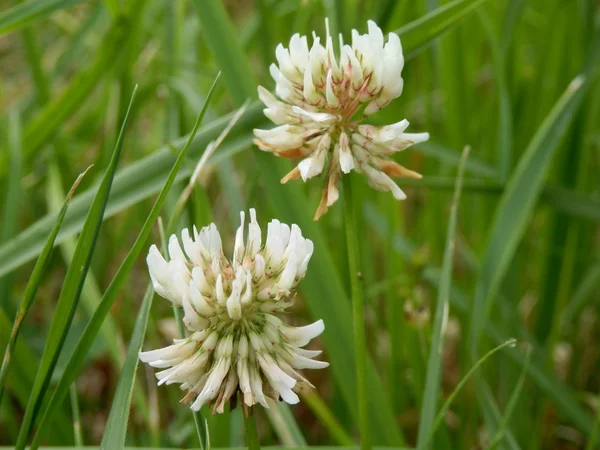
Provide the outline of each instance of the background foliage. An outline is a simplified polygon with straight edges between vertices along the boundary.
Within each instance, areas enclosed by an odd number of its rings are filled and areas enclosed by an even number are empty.
[[[324,17],[329,17],[333,33],[366,30],[366,19],[375,19],[385,32],[399,32],[406,55],[404,95],[369,120],[380,125],[408,118],[413,132],[430,131],[431,141],[397,156],[400,162],[426,175],[422,180],[400,180],[410,198],[398,204],[389,193],[373,192],[361,178],[352,178],[358,214],[369,351],[369,416],[375,445],[423,448],[437,412],[472,366],[492,348],[515,336],[520,344],[491,356],[457,394],[431,441],[434,449],[593,449],[600,444],[598,433],[600,374],[599,292],[600,150],[599,17],[597,0],[380,0],[226,0],[126,0],[3,2],[0,17],[1,94],[0,172],[0,350],[8,345],[13,320],[29,299],[33,301],[17,341],[0,406],[0,444],[25,443],[31,423],[37,444],[58,446],[99,445],[113,449],[124,445],[155,447],[197,447],[199,443],[192,414],[177,402],[181,394],[174,386],[157,388],[152,369],[136,365],[137,345],[155,348],[178,336],[177,325],[168,302],[144,295],[148,279],[142,253],[160,238],[148,215],[206,99],[217,73],[222,71],[202,122],[168,196],[165,190],[156,203],[166,224],[173,215],[176,202],[203,150],[228,124],[231,112],[250,98],[250,105],[210,161],[184,210],[177,228],[216,221],[229,249],[241,210],[256,206],[262,225],[272,218],[297,223],[317,247],[295,307],[297,324],[323,317],[327,327],[320,343],[331,368],[309,374],[317,389],[297,406],[259,412],[260,438],[264,445],[354,445],[357,425],[349,284],[341,203],[316,224],[311,219],[320,195],[320,183],[280,185],[279,180],[292,166],[260,152],[251,144],[253,127],[267,125],[256,98],[256,85],[274,88],[268,72],[278,42],[286,44],[293,33],[324,33]],[[216,417],[207,416],[211,444],[219,448],[244,445],[241,415],[239,410]],[[448,226],[451,199],[463,146],[471,145],[454,229]],[[61,224],[56,221],[68,187],[91,164]],[[454,235],[454,267],[443,252]],[[48,237],[59,223],[55,252]],[[103,433],[110,413],[111,442]],[[110,189],[103,222],[100,227],[106,189]],[[83,285],[80,268],[91,264]],[[140,85],[128,111],[135,84]],[[69,401],[63,401],[73,378]]]

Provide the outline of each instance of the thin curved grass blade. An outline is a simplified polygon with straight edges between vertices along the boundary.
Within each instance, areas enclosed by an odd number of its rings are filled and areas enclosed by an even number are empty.
[[[48,0],[44,1],[30,0],[30,1],[19,3],[0,14],[0,35],[1,35],[21,29],[36,22],[44,19],[56,11],[73,6],[84,0]]]
[[[0,403],[1,403],[7,375],[10,367],[11,356],[18,338],[21,326],[34,300],[48,267],[49,258],[57,235],[73,195],[81,180],[87,171],[80,174],[72,186],[58,214],[57,220],[35,265],[24,292],[19,307],[12,329],[0,370]]]
[[[16,449],[23,450],[34,425],[63,345],[74,315],[91,261],[96,244],[110,190],[123,145],[125,131],[129,118],[129,113],[136,94],[134,89],[113,154],[88,214],[73,257],[73,261],[68,269],[55,310],[46,341],[46,343],[19,433]]]
[[[212,97],[218,78],[214,82],[208,94],[205,102],[186,144],[181,151],[167,179],[135,242],[114,277],[103,296],[96,311],[88,323],[61,377],[53,394],[44,411],[37,431],[34,437],[31,448],[34,449],[39,447],[41,441],[44,428],[48,423],[53,411],[62,404],[72,383],[81,369],[87,355],[119,291],[125,282],[135,262],[146,242],[153,226],[167,197],[169,191],[176,179],[177,175],[185,160],[195,135],[206,112],[209,102]]]
[[[418,435],[418,448],[425,448],[424,443],[433,422],[438,401],[443,360],[444,336],[449,313],[449,300],[452,281],[452,274],[458,206],[460,198],[466,163],[470,149],[465,147],[461,159],[457,176],[454,194],[451,205],[447,236],[437,300],[436,310],[433,325],[433,331],[427,368],[425,388],[419,422]]]

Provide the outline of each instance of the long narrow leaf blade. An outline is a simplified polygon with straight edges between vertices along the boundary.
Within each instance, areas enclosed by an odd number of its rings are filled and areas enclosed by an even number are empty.
[[[128,422],[128,418],[136,372],[139,361],[138,355],[142,347],[153,297],[155,292],[150,284],[146,292],[138,314],[125,361],[119,380],[101,443],[100,450],[119,450],[124,448],[125,438]]]
[[[476,346],[488,313],[511,260],[524,233],[542,189],[544,178],[560,142],[560,138],[571,121],[582,99],[588,84],[583,76],[574,79],[533,138],[512,175],[496,211],[488,241],[488,245],[483,260],[481,274],[476,289],[476,296],[471,319],[471,350],[474,356],[477,351]]]
[[[41,361],[18,437],[16,448],[20,450],[24,449],[40,408],[63,345],[79,300],[90,264],[97,240],[110,190],[123,144],[124,135],[135,94],[134,90],[112,157],[88,214],[71,264],[67,272],[50,327]]]
[[[49,0],[43,1],[31,0],[26,2],[18,3],[16,5],[0,14],[0,35],[23,28],[37,21],[42,20],[54,12],[61,9],[67,8],[82,2],[84,0]]]
[[[206,112],[209,102],[213,95],[217,80],[216,78],[206,98],[205,103],[187,142],[184,146],[171,170],[170,174],[144,224],[136,240],[101,299],[99,306],[86,327],[75,350],[72,355],[43,414],[33,441],[31,448],[35,449],[39,446],[45,426],[49,421],[54,410],[62,404],[70,386],[77,376],[94,341],[100,329],[102,324],[115,300],[119,291],[125,282],[135,262],[147,240],[153,225],[156,220],[179,171],[184,163],[195,135]]]
[[[68,207],[69,203],[85,172],[84,171],[76,180],[70,190],[60,210],[55,224],[35,265],[24,292],[12,329],[0,370],[0,403],[1,403],[6,379],[10,365],[11,356],[18,337],[21,326],[33,302],[45,274],[47,270],[49,259],[54,242],[62,223]]]
[[[467,146],[462,156],[456,181],[456,185],[451,207],[447,235],[446,247],[444,254],[440,284],[438,290],[437,304],[433,326],[433,332],[427,368],[426,380],[418,431],[418,447],[423,448],[425,440],[432,425],[434,419],[438,401],[442,367],[445,329],[447,323],[449,311],[449,301],[452,278],[452,274],[458,206],[460,198],[466,163],[469,151]]]
[[[458,23],[476,8],[487,0],[456,0],[442,6],[395,31],[401,38],[404,51],[409,57],[417,52],[445,32]]]

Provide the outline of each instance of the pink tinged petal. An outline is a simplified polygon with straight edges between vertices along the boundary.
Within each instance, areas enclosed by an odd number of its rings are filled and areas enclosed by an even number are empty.
[[[277,282],[277,287],[285,291],[289,291],[292,287],[297,273],[297,269],[298,263],[296,253],[293,252],[288,255],[288,259],[286,265]]]
[[[241,319],[242,315],[242,310],[240,298],[242,286],[241,288],[241,282],[237,279],[232,282],[232,288],[231,293],[229,297],[226,302],[226,306],[228,314],[232,319],[236,321]]]
[[[431,135],[427,132],[423,132],[425,133],[404,133],[403,136],[405,138],[412,142],[414,144],[424,142],[429,140],[430,136]]]
[[[377,144],[382,144],[384,145],[389,143],[400,137],[409,125],[409,123],[405,118],[402,121],[389,125],[381,127],[377,127],[370,125],[360,125],[357,130],[360,134],[352,136],[360,140],[360,136],[367,137]]]
[[[190,302],[192,306],[196,312],[204,317],[210,317],[215,314],[215,310],[206,300],[199,289],[197,287],[194,281],[191,281],[189,285],[189,296]],[[199,269],[200,273],[202,271]]]
[[[330,107],[335,108],[339,108],[340,104],[338,99],[334,92],[333,70],[329,69],[327,72],[326,85],[326,99]]]
[[[302,327],[289,327],[285,326],[280,328],[281,331],[287,339],[289,344],[301,347],[309,343],[314,338],[320,335],[325,330],[324,324],[322,320],[318,320],[312,324]]]
[[[253,273],[254,273],[254,277],[256,281],[263,277],[263,276],[265,272],[265,260],[261,254],[260,253],[255,256],[255,257]]]
[[[248,227],[248,236],[247,249],[246,253],[249,257],[253,258],[257,254],[260,249],[262,242],[261,230],[256,217],[256,212],[254,208],[250,208],[250,223]]]
[[[292,110],[299,115],[307,118],[319,124],[328,125],[334,123],[338,118],[333,114],[318,112],[313,112],[307,111],[297,106],[292,106]]]
[[[234,266],[241,264],[245,249],[244,246],[244,235],[245,219],[245,215],[244,211],[240,211],[240,225],[236,232],[236,236],[234,246],[234,251],[233,260]]]
[[[324,167],[326,161],[329,148],[331,144],[331,138],[328,132],[321,137],[317,149],[313,155],[301,161],[298,165],[302,179],[305,181],[321,173]]]
[[[248,304],[251,302],[253,294],[252,289],[252,276],[250,272],[251,271],[246,271],[245,276],[244,274],[245,280],[245,288],[242,295],[240,300],[242,304],[243,305]]]
[[[197,411],[207,402],[211,400],[216,396],[229,369],[231,362],[231,358],[221,358],[217,364],[212,370],[202,391],[191,406],[191,409]]]
[[[219,396],[220,400],[216,407],[216,413],[223,413],[226,402],[228,401],[235,391],[238,385],[238,378],[236,372],[232,370],[230,370],[225,383],[225,387],[223,388],[222,395]]]
[[[370,166],[365,164],[363,167],[364,172],[367,177],[369,184],[374,188],[378,190],[385,191],[391,191],[394,197],[398,200],[402,200],[406,199],[406,195],[394,182],[391,178],[381,171],[373,168]]]
[[[282,125],[269,130],[255,129],[253,131],[255,136],[269,146],[273,147],[278,150],[294,149],[303,145],[305,140],[304,136],[299,128],[285,124],[287,125]]]
[[[203,343],[201,348],[202,352],[210,353],[210,352],[214,351],[219,339],[219,335],[217,331],[212,331],[206,338]]]
[[[402,133],[393,140],[383,144],[390,154],[391,153],[401,151],[413,145],[418,143],[427,141],[430,138],[429,133]]]
[[[321,98],[316,88],[315,84],[313,80],[312,70],[309,66],[304,70],[303,89],[303,95],[307,102],[311,104],[318,104]]]
[[[326,42],[326,46],[328,61],[330,68],[330,72],[332,72],[333,76],[336,80],[341,80],[341,74],[334,52],[333,47],[332,40],[331,36],[328,36]]]
[[[339,157],[340,167],[343,173],[348,174],[354,167],[354,162],[349,142],[348,137],[343,131],[340,136],[339,145]]]
[[[192,268],[192,279],[195,286],[197,290],[201,293],[211,293],[211,286],[207,283],[206,277],[202,268],[197,266]]]
[[[226,296],[224,291],[223,284],[222,274],[219,274],[217,278],[216,285],[216,290],[215,288],[216,293],[217,301],[221,306],[225,306],[227,300],[227,296]]]
[[[260,352],[263,347],[263,343],[259,336],[254,332],[250,332],[248,335],[250,346],[255,352],[260,353]]]
[[[209,325],[209,321],[199,315],[191,304],[189,294],[182,298],[182,303],[184,314],[183,321],[187,328],[191,330],[201,330],[206,329]]]
[[[321,85],[323,83],[324,69],[326,65],[327,53],[324,47],[320,43],[320,38],[316,37],[311,48],[309,55],[309,66],[304,70],[311,70],[312,81],[317,85]]]
[[[350,77],[352,86],[354,90],[358,90],[363,83],[364,79],[361,65],[356,57],[353,49],[346,45],[343,47],[342,51],[348,60],[349,67],[350,71]]]

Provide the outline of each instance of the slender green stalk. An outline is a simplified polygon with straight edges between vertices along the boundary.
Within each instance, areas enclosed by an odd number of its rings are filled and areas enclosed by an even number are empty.
[[[48,267],[49,257],[53,247],[55,239],[58,233],[72,197],[81,180],[87,171],[79,175],[69,192],[59,213],[56,222],[36,263],[22,298],[13,326],[0,369],[0,404],[2,399],[5,384],[9,370],[12,354],[24,320],[29,310],[32,305],[44,275]]]
[[[348,254],[348,261],[350,273],[354,339],[355,353],[356,373],[359,426],[362,450],[367,450],[371,449],[369,432],[368,409],[366,383],[366,345],[364,315],[364,300],[361,282],[361,273],[359,267],[358,241],[352,192],[351,180],[348,178],[343,181],[344,191],[344,216]]]
[[[506,347],[514,347],[516,344],[516,339],[510,339],[491,350],[476,362],[467,373],[460,381],[454,390],[444,403],[437,415],[433,423],[423,444],[423,445],[418,448],[425,448],[432,438],[436,430],[441,423],[455,398],[470,378],[484,362],[494,354]]]
[[[79,447],[83,446],[82,432],[81,428],[80,411],[77,396],[76,384],[74,382],[70,388],[70,400],[73,418],[73,426],[74,438],[75,446]]]
[[[346,447],[351,447],[355,445],[354,441],[339,422],[338,419],[319,394],[315,391],[303,394],[302,399],[316,416],[325,429],[326,428],[332,438],[338,445]]]
[[[501,442],[505,435],[510,420],[517,404],[527,375],[527,371],[529,367],[529,361],[531,353],[531,349],[529,349],[526,355],[526,359],[522,369],[521,374],[518,380],[515,388],[506,408],[504,416],[500,424],[500,426],[495,436],[490,441],[487,450],[493,450]]]
[[[244,416],[244,425],[246,437],[246,443],[248,450],[260,450],[260,445],[258,435],[258,431],[255,416],[251,409],[247,415],[248,416]]]

